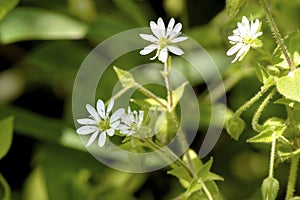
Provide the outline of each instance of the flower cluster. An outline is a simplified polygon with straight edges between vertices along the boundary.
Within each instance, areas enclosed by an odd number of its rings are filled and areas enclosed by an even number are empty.
[[[261,47],[263,42],[256,38],[262,35],[260,31],[261,24],[257,18],[254,23],[251,15],[251,18],[250,23],[247,17],[243,16],[242,18],[242,22],[238,22],[237,25],[237,29],[233,30],[233,35],[228,37],[229,40],[231,44],[235,45],[229,49],[226,54],[229,56],[231,56],[236,53],[237,53],[234,59],[231,63],[233,63],[237,61],[237,60],[241,61],[245,55],[246,55],[250,48],[250,47],[254,48]]]
[[[145,40],[152,42],[153,43],[147,46],[142,50],[140,52],[141,55],[146,55],[154,51],[155,50],[157,50],[156,55],[150,59],[153,60],[158,57],[158,60],[164,63],[166,63],[168,56],[168,51],[176,55],[183,55],[184,53],[181,49],[176,46],[176,43],[183,41],[187,39],[188,38],[183,36],[179,37],[177,37],[181,34],[182,24],[178,22],[175,26],[175,22],[174,18],[171,18],[169,22],[167,27],[165,27],[165,25],[162,19],[163,18],[159,18],[156,23],[152,21],[150,23],[150,27],[153,34],[154,35],[144,34],[140,34],[140,37]]]
[[[126,114],[123,108],[117,109],[114,113],[110,115],[111,112],[114,105],[114,100],[112,99],[109,103],[106,110],[105,108],[105,104],[100,98],[97,103],[95,108],[88,104],[86,106],[87,111],[91,115],[87,118],[77,119],[77,122],[83,126],[79,127],[76,132],[81,135],[91,135],[86,145],[86,147],[90,146],[96,139],[98,136],[98,146],[102,148],[105,144],[107,135],[112,137],[115,133],[115,131],[119,131],[122,134],[130,136],[136,133],[141,129],[143,121],[144,115],[144,111],[139,111],[139,113],[136,111],[131,111],[130,106],[128,109],[128,113]]]

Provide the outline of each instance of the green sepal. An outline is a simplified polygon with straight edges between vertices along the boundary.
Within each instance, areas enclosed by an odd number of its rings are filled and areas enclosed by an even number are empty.
[[[263,200],[275,200],[277,196],[279,189],[279,183],[276,179],[272,177],[265,178],[262,184],[261,191],[262,189],[262,196]]]

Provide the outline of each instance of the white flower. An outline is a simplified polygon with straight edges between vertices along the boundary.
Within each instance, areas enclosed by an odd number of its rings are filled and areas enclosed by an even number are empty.
[[[260,32],[260,28],[261,24],[257,18],[254,23],[251,15],[251,20],[250,24],[249,21],[244,15],[242,18],[242,23],[238,22],[237,24],[238,28],[234,30],[233,31],[233,35],[228,37],[228,40],[229,38],[231,44],[234,44],[234,46],[230,48],[227,52],[227,56],[231,56],[236,53],[237,53],[234,59],[231,63],[242,60],[245,55],[246,55],[250,48],[250,47],[255,48],[260,47],[262,46],[262,42],[258,39],[256,38],[262,35],[262,32]]]
[[[121,118],[122,124],[120,124],[119,129],[120,127],[120,132],[122,133],[130,136],[131,135],[138,132],[142,127],[143,120],[144,116],[144,112],[140,110],[139,113],[136,111],[131,111],[130,107],[128,107],[128,113],[126,114],[124,113]]]
[[[181,34],[182,24],[178,22],[175,26],[175,22],[174,18],[171,18],[168,24],[167,29],[162,19],[163,18],[159,18],[156,25],[156,23],[152,21],[150,23],[150,27],[153,34],[153,35],[144,34],[140,34],[140,37],[145,40],[149,41],[153,43],[147,46],[142,50],[140,52],[141,55],[146,55],[152,52],[157,49],[156,55],[150,59],[154,60],[157,56],[160,61],[164,63],[167,61],[168,55],[168,51],[172,52],[174,54],[178,55],[182,55],[185,53],[184,52],[174,44],[185,40],[189,37],[177,37]]]
[[[96,109],[87,103],[86,108],[89,114],[90,114],[89,118],[87,118],[77,119],[77,122],[82,125],[85,125],[76,130],[77,133],[81,135],[86,135],[91,134],[91,136],[86,145],[86,147],[90,146],[96,139],[98,136],[98,146],[103,147],[106,141],[106,134],[110,136],[113,136],[119,125],[121,116],[124,114],[125,110],[123,109],[119,109],[112,114],[111,117],[109,116],[114,104],[114,100],[112,99],[109,103],[107,108],[105,111],[105,106],[102,100],[99,99],[97,102]]]

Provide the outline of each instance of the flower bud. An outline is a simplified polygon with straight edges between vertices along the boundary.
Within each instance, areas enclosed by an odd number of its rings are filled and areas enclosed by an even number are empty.
[[[275,200],[277,196],[279,188],[279,183],[276,179],[272,177],[265,178],[262,184],[262,194],[263,200]]]

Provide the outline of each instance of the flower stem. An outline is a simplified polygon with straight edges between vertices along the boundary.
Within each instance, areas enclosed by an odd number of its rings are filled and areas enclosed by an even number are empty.
[[[297,68],[293,65],[292,61],[291,57],[290,57],[286,47],[284,43],[281,35],[273,18],[269,7],[267,4],[266,0],[260,0],[261,4],[264,9],[266,13],[267,20],[273,34],[275,39],[281,50],[292,72],[293,71]]]
[[[164,64],[164,71],[163,76],[165,81],[165,85],[167,90],[168,102],[168,110],[171,111],[173,104],[172,90],[170,86],[170,75],[171,61],[171,57],[168,57],[167,61]]]
[[[207,196],[208,200],[214,200],[212,196],[212,195],[209,190],[206,186],[204,182],[201,180],[199,182],[201,185],[203,189],[203,190]]]
[[[235,113],[236,116],[239,116],[248,108],[254,103],[268,90],[271,85],[264,85],[260,88],[262,89],[253,97],[247,102],[238,109]]]
[[[287,190],[286,196],[285,200],[289,200],[293,197],[295,189],[296,181],[297,177],[297,173],[299,160],[299,154],[295,154],[291,159],[291,164],[289,174]]]
[[[163,152],[159,155],[162,157],[166,160],[170,161],[174,160],[174,161],[177,165],[182,167],[187,171],[191,178],[195,177],[194,176],[193,172],[191,170],[184,161],[183,161],[175,154],[166,146],[163,149],[157,145],[150,139],[146,139],[145,141],[150,145],[149,147],[159,152]],[[172,159],[171,159],[168,157],[171,156],[174,158]],[[165,155],[167,152],[168,154],[170,156],[168,156]],[[164,151],[165,150],[167,151]]]
[[[168,105],[167,105],[157,96],[150,91],[145,88],[141,85],[137,83],[135,85],[139,91],[150,98],[154,99],[156,101],[163,107],[166,109],[168,109]]]
[[[276,140],[275,133],[273,133],[272,138],[272,143],[270,157],[269,173],[269,177],[273,177],[274,171],[274,164],[275,154]]]
[[[255,131],[260,132],[262,128],[262,127],[259,123],[259,119],[261,115],[261,114],[265,107],[269,102],[270,100],[276,92],[276,88],[274,88],[264,100],[255,113],[252,120],[252,126]]]

